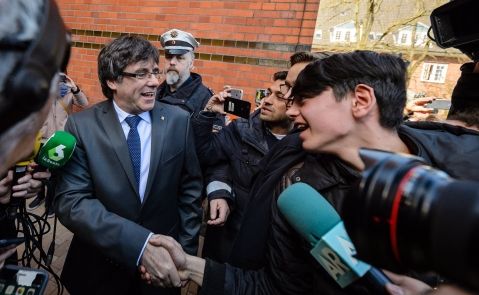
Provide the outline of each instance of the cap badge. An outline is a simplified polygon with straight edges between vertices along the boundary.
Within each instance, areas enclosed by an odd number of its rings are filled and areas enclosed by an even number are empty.
[[[172,31],[170,34],[170,35],[172,38],[176,38],[178,36],[178,32],[176,31]]]

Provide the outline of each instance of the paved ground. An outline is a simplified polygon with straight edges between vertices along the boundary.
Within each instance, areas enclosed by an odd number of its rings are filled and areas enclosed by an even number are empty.
[[[67,229],[59,222],[57,222],[57,228],[55,242],[55,251],[51,266],[54,270],[59,277],[61,272],[64,262],[73,234]],[[54,279],[52,275],[50,275],[49,281],[45,295],[56,295],[58,289]],[[190,287],[182,289],[182,295],[197,295],[197,287],[193,282]],[[50,231],[45,237],[43,241],[44,249],[47,250],[49,246],[52,239],[52,231]],[[44,206],[42,205],[33,211],[34,213],[38,214],[42,214],[44,210]],[[54,218],[49,218],[48,221],[53,227]],[[23,248],[19,246],[19,253],[23,253]],[[69,295],[69,293],[65,290],[63,294],[65,295]],[[200,239],[200,244],[202,244],[202,239]]]

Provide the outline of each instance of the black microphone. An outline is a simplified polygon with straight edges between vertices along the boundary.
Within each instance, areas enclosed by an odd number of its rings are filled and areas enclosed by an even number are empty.
[[[28,157],[17,163],[11,170],[13,170],[13,178],[11,183],[11,187],[18,184],[18,180],[26,174],[28,167],[28,165],[32,163],[37,155],[41,147],[41,133],[39,132],[36,137],[35,140],[32,152]],[[7,211],[7,215],[9,219],[14,219],[16,216],[18,208],[22,206],[25,202],[25,198],[17,198],[12,196],[9,202]]]

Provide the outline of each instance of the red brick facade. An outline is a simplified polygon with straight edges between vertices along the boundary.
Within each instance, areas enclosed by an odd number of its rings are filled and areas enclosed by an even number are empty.
[[[272,73],[287,67],[285,62],[294,51],[310,50],[320,0],[265,0],[209,1],[198,0],[188,1],[172,1],[158,0],[154,1],[124,0],[57,0],[66,23],[73,31],[74,44],[68,70],[70,75],[85,91],[93,103],[103,99],[97,77],[96,59],[100,48],[114,37],[124,33],[142,34],[160,48],[158,40],[162,33],[172,28],[178,28],[192,33],[201,43],[195,63],[195,71],[203,76],[205,84],[215,90],[221,90],[224,84],[244,89],[246,98],[252,101],[256,88],[267,87]]]

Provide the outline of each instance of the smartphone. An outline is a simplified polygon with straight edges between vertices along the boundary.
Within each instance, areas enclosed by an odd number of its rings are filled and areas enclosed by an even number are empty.
[[[251,103],[247,101],[242,100],[233,98],[231,97],[227,97],[226,99],[225,97],[224,110],[226,112],[244,118],[249,118],[251,107]]]
[[[48,274],[45,270],[22,267],[15,265],[5,265],[0,271],[0,294],[9,294],[13,295],[17,294],[26,295],[43,295],[45,291],[48,281]]]
[[[0,239],[0,248],[6,247],[12,245],[17,245],[21,244],[25,242],[25,238],[23,237],[18,237],[14,238]]]
[[[230,93],[230,97],[234,99],[242,100],[243,96],[243,91],[242,89],[238,89],[232,88],[227,91]]]
[[[425,107],[434,109],[449,110],[451,105],[451,101],[450,100],[442,99],[437,99],[425,105]]]
[[[269,96],[270,94],[268,89],[257,89],[256,92],[255,97],[255,101],[256,105],[259,105],[264,97]]]

